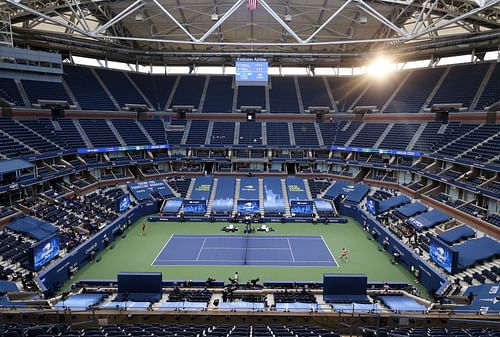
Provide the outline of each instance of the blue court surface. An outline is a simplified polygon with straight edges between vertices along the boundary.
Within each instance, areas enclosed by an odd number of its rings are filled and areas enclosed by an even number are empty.
[[[156,258],[152,265],[161,266],[175,265],[190,266],[213,265],[294,266],[337,266],[335,259],[321,236],[295,236],[219,235],[173,235],[168,241]]]

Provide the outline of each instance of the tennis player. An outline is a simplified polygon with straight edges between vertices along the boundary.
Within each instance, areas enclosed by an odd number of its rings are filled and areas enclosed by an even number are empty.
[[[344,262],[347,262],[348,256],[348,252],[346,248],[342,248],[341,254],[340,254],[339,258],[344,260]]]

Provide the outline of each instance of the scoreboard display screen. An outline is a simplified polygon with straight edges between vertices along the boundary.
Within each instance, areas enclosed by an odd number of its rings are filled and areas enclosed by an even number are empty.
[[[243,86],[267,86],[268,82],[268,62],[264,59],[256,59],[248,58],[250,59],[239,58],[236,62],[236,84]]]
[[[437,238],[432,237],[429,243],[429,255],[431,260],[451,274],[455,273],[457,266],[458,256],[458,252],[454,250],[446,244]]]
[[[33,245],[30,249],[31,261],[31,266],[33,270],[37,271],[49,262],[58,256],[60,248],[59,242],[59,238],[56,234],[46,239]]]

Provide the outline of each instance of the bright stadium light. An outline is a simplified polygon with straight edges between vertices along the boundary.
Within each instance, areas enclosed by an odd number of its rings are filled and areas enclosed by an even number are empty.
[[[376,76],[383,76],[386,74],[395,70],[395,65],[388,59],[384,57],[377,57],[374,61],[367,66],[367,72],[369,75]]]

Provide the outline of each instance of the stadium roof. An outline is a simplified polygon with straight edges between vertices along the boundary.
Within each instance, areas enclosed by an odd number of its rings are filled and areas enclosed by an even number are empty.
[[[11,22],[12,34],[11,39],[15,45],[61,51],[68,54],[105,58],[117,61],[162,64],[232,64],[236,56],[251,56],[266,57],[276,64],[287,65],[353,65],[363,63],[375,54],[382,53],[399,60],[413,60],[470,53],[473,49],[479,57],[486,51],[498,49],[500,44],[500,0],[281,0],[259,0],[256,10],[247,9],[248,0],[13,0],[5,0],[4,5],[0,5],[0,15],[3,22]],[[9,43],[9,33],[5,28],[2,36],[5,43]]]

